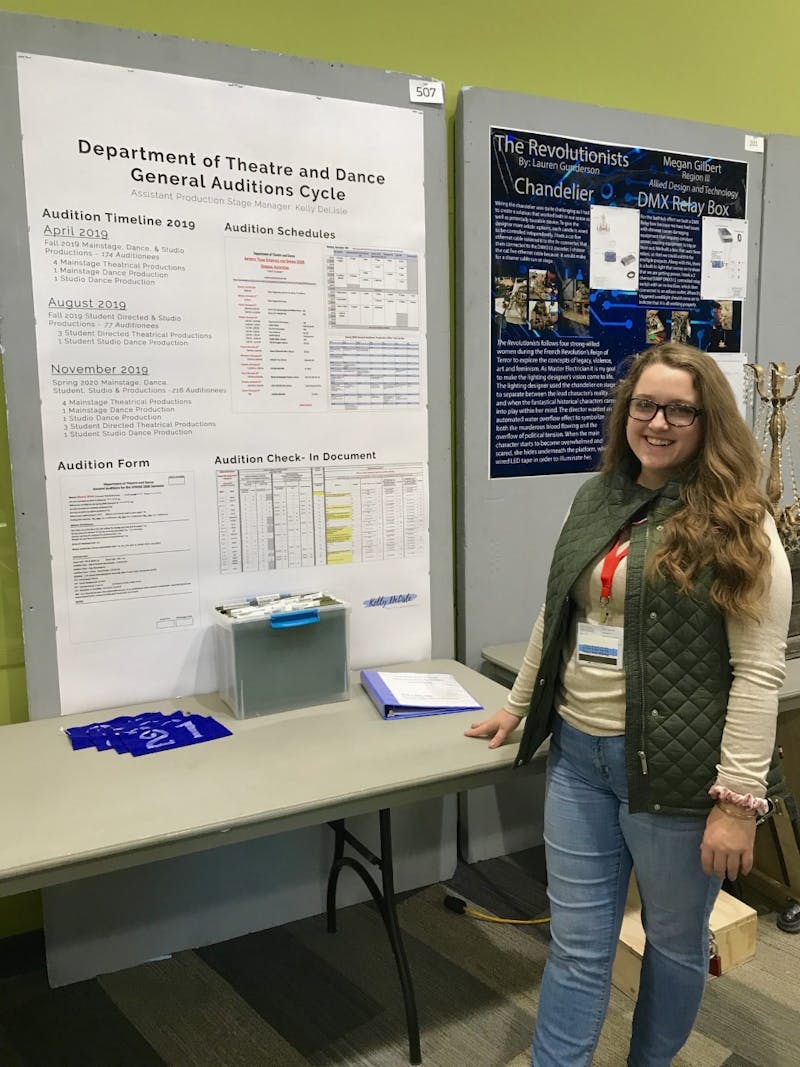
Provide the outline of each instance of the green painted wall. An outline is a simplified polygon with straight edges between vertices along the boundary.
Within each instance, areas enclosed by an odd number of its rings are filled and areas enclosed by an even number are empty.
[[[543,7],[460,0],[408,0],[392,4],[362,0],[306,0],[301,4],[247,0],[177,2],[167,0],[47,0],[5,3],[5,9],[229,43],[241,46],[439,77],[446,82],[451,111],[461,85],[478,85],[657,113],[769,132],[800,134],[800,113],[796,101],[796,58],[800,10],[785,0],[703,0],[647,0],[614,6],[579,0]]]
[[[767,132],[800,135],[800,109],[796,88],[796,44],[800,27],[800,8],[783,0],[704,0],[643,1],[611,7],[588,0],[577,0],[543,9],[528,5],[410,0],[389,5],[371,0],[306,0],[301,4],[247,0],[176,2],[172,0],[55,0],[25,3],[17,1],[4,9],[36,15],[98,23],[436,77],[445,81],[450,119],[461,85],[490,87],[685,118]],[[0,725],[27,717],[4,402],[0,425]],[[0,902],[0,935],[37,926],[41,920],[37,893]],[[1,812],[7,827],[13,827],[13,812]]]

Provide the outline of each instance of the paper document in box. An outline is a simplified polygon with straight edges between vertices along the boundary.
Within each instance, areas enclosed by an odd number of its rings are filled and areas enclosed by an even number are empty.
[[[362,685],[382,715],[387,718],[404,718],[481,709],[482,705],[474,700],[452,675],[446,674],[399,672],[386,672],[374,670],[361,670]]]

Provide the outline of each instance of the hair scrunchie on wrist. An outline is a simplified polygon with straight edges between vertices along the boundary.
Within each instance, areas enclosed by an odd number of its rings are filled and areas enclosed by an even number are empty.
[[[709,790],[709,795],[719,803],[721,801],[728,805],[763,816],[768,814],[770,810],[770,802],[763,798],[754,797],[751,793],[741,794],[721,785],[714,785]]]

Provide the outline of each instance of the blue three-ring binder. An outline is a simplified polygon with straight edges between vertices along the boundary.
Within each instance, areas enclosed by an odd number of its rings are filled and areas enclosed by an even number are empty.
[[[402,702],[388,685],[382,672],[372,669],[361,670],[361,683],[378,710],[384,718],[407,718],[460,712],[470,710],[480,710],[483,706],[472,698],[451,675],[408,675],[409,679],[424,679],[431,682],[431,693],[417,703]],[[437,694],[436,687],[439,680],[441,692]]]

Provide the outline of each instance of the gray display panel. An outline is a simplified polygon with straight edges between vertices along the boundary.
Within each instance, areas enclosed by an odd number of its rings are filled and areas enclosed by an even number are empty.
[[[666,282],[679,284],[678,269],[666,271],[662,286],[638,264],[658,251],[652,234],[629,228],[631,215],[593,214],[605,204],[639,210],[654,225],[664,224],[693,267],[695,291],[712,267],[712,245],[699,246],[704,216],[721,244],[728,234],[747,247],[729,284],[744,292],[735,340],[723,336],[721,353],[734,371],[744,352],[753,360],[756,341],[764,140],[734,129],[470,87],[460,94],[457,121],[457,492],[458,658],[477,667],[483,646],[526,639],[543,598],[548,565],[557,534],[576,489],[591,468],[602,425],[600,398],[612,383],[619,354],[604,319],[613,319],[626,331],[629,354],[671,334],[709,348],[714,321],[708,300],[702,314],[662,317],[663,336],[646,332],[657,325],[644,312],[689,307],[689,289],[669,293]],[[644,158],[652,171],[624,190],[617,172]],[[607,226],[604,255],[589,254],[589,228]],[[570,394],[565,366],[570,361],[590,385]],[[554,388],[554,420],[534,417],[544,411],[548,376]],[[620,295],[632,270],[641,295]],[[602,314],[587,298],[604,289]],[[502,346],[497,345],[498,317],[504,314]],[[568,268],[583,257],[583,274]],[[531,358],[539,361],[531,375],[524,368]],[[678,180],[683,167],[694,176]],[[671,223],[681,212],[688,221]],[[590,247],[602,252],[600,238]]]
[[[765,160],[762,245],[759,281],[758,363],[765,367],[770,363],[785,363],[787,377],[779,382],[782,397],[793,392],[795,371],[800,367],[796,332],[796,250],[800,241],[800,213],[797,206],[796,176],[800,167],[800,138],[772,134],[768,139]],[[797,471],[800,464],[800,418],[796,399],[784,408],[787,419],[787,444],[783,451],[782,471],[784,483],[783,503],[788,504],[793,500],[791,465]],[[756,405],[758,431],[767,430],[772,407],[759,400]],[[771,383],[770,376],[765,375],[764,391],[768,393]],[[772,443],[767,432],[764,443],[770,454]],[[797,629],[793,618],[792,633]]]
[[[4,13],[0,15],[0,126],[4,147],[4,195],[0,211],[0,309],[7,398],[30,713],[35,718],[59,714],[61,707],[56,653],[57,643],[48,520],[35,327],[17,74],[17,53],[86,61],[135,70],[180,75],[231,85],[263,88],[344,101],[359,101],[415,111],[422,115],[424,152],[424,219],[425,225],[427,381],[428,410],[437,414],[428,420],[430,551],[430,606],[433,655],[450,655],[454,646],[450,440],[450,379],[445,120],[442,106],[410,103],[408,75],[347,66],[130,31]],[[377,488],[358,486],[359,492],[390,492],[404,500],[418,497],[418,482],[412,487],[402,471]],[[399,306],[393,321],[399,332],[408,324],[407,309]],[[417,292],[416,278],[406,265],[407,290]],[[344,397],[344,408],[353,403],[353,397]],[[397,361],[404,353],[392,352]]]
[[[796,329],[792,312],[796,301],[796,272],[795,251],[800,240],[800,214],[797,207],[796,176],[800,167],[800,138],[772,134],[768,140],[765,158],[763,225],[763,244],[760,269],[758,349],[761,363],[786,362],[788,370],[793,371],[798,362]]]

